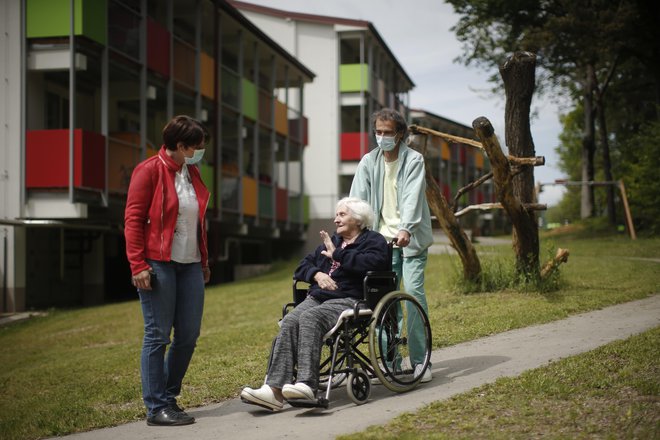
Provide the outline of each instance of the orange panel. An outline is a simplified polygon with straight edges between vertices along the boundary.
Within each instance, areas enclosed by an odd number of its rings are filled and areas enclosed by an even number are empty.
[[[481,151],[477,151],[476,153],[475,151],[475,165],[477,169],[483,170],[484,164],[484,159],[483,154]]]
[[[285,136],[288,134],[288,126],[287,109],[287,105],[277,100],[275,102],[275,128],[277,132]]]
[[[108,153],[108,191],[126,192],[128,187],[133,170],[140,159],[140,151],[139,147],[140,141],[139,133],[129,132],[116,132],[110,134],[109,138]]]
[[[215,60],[210,56],[202,52],[200,58],[200,66],[201,70],[200,75],[200,79],[201,85],[200,90],[201,94],[211,99],[215,99],[215,87],[214,74]]]
[[[258,199],[257,182],[254,178],[243,176],[242,180],[243,194],[243,212],[245,215],[256,216],[257,212]]]
[[[445,160],[449,161],[451,156],[451,152],[449,146],[447,142],[443,140],[442,142],[442,146],[441,155],[442,159]]]

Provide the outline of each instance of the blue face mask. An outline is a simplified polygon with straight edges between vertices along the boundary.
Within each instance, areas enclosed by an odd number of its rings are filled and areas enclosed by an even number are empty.
[[[395,140],[396,136],[382,136],[376,135],[376,141],[378,146],[384,151],[392,151],[396,146],[396,142]]]
[[[205,149],[199,149],[194,151],[194,153],[192,157],[185,157],[185,163],[188,165],[192,165],[196,164],[203,158],[205,151]]]

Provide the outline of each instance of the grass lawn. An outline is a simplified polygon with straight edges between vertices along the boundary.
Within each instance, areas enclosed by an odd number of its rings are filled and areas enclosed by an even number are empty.
[[[4,394],[0,402],[0,434],[5,439],[31,439],[80,431],[143,419],[144,409],[141,400],[139,369],[142,323],[139,304],[136,300],[107,306],[72,310],[49,310],[48,315],[0,329],[0,366],[0,381]],[[466,295],[456,291],[460,271],[458,258],[445,255],[430,255],[426,286],[435,347],[440,347],[512,329],[559,319],[569,315],[647,296],[658,292],[660,281],[660,239],[641,239],[633,242],[624,237],[600,237],[596,239],[556,236],[542,241],[542,248],[566,247],[572,251],[568,264],[562,266],[557,289],[543,294],[514,288]],[[258,384],[263,378],[271,340],[276,332],[282,304],[290,300],[292,272],[297,262],[279,263],[269,274],[252,280],[211,287],[207,291],[202,333],[185,382],[180,403],[185,407],[196,406],[235,397],[244,384]],[[514,261],[510,245],[478,248],[483,265],[490,272],[508,273]]]
[[[587,353],[561,360],[550,365],[528,371],[515,378],[502,378],[491,384],[485,385],[443,401],[433,403],[414,413],[403,414],[384,426],[372,427],[363,432],[338,437],[340,440],[435,439],[517,439],[544,438],[571,439],[586,438],[621,439],[659,439],[660,432],[660,327],[642,334],[609,344]]]

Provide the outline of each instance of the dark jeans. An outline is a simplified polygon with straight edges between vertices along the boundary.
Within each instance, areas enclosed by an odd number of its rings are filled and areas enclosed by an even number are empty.
[[[204,299],[204,281],[200,262],[187,264],[147,260],[156,274],[152,277],[152,290],[139,290],[141,304],[144,321],[144,337],[141,358],[141,371],[143,399],[148,411],[148,416],[152,416],[176,401],[181,389],[182,381],[188,368],[200,331]],[[166,356],[166,348],[170,341],[171,330],[174,329],[172,340]]]

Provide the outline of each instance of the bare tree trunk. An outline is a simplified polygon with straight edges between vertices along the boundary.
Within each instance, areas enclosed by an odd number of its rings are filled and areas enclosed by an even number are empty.
[[[530,128],[530,108],[535,86],[535,72],[536,58],[535,54],[528,52],[516,52],[501,66],[499,70],[504,82],[506,96],[505,119],[505,141],[511,155],[521,158],[530,157],[535,157],[535,150]],[[516,251],[519,269],[528,274],[538,274],[539,262],[539,241],[536,215],[534,211],[526,211],[527,217],[522,231],[525,236],[519,236],[520,228],[513,228],[513,245]],[[534,179],[534,167],[525,167],[520,173],[512,177],[512,185],[513,195],[523,204],[535,202]]]
[[[436,217],[441,227],[449,239],[452,246],[457,252],[461,260],[463,267],[463,275],[464,279],[472,281],[478,281],[481,275],[481,270],[480,261],[472,243],[460,226],[456,217],[443,195],[441,190],[434,178],[429,167],[425,166],[426,196],[429,207],[431,211]],[[408,137],[409,146],[425,155],[429,133],[421,134],[417,133]]]
[[[502,151],[491,124],[486,117],[479,117],[473,123],[473,128],[480,139],[488,155],[491,165],[498,198],[511,221],[515,232],[514,236],[518,238],[518,243],[527,243],[536,240],[538,246],[538,226],[534,216],[514,194],[512,181],[513,177],[508,160]],[[526,247],[514,245],[514,250],[516,254],[516,268],[519,274],[531,278],[537,278],[539,274],[538,251],[535,258],[530,258],[530,254],[524,254]]]
[[[583,101],[585,121],[584,122],[582,144],[582,182],[593,182],[595,174],[594,169],[595,137],[594,135],[595,129],[593,105],[593,95],[595,86],[593,76],[594,66],[590,64],[587,67],[587,71],[585,80]],[[580,210],[581,218],[589,218],[594,216],[594,193],[593,186],[588,184],[583,184],[581,190],[581,208]]]
[[[464,279],[472,281],[478,281],[481,275],[481,270],[480,261],[472,243],[460,226],[457,220],[442,193],[440,188],[433,177],[429,168],[426,168],[426,195],[430,210],[435,215],[439,222],[441,227],[449,239],[453,248],[457,251],[463,266],[463,273]]]
[[[606,121],[604,103],[601,95],[596,93],[596,105],[598,120],[598,128],[603,161],[604,180],[609,182],[613,181],[611,166],[610,152],[606,125]],[[609,222],[612,226],[616,224],[615,191],[614,186],[608,184],[605,188],[607,196],[607,213]]]

